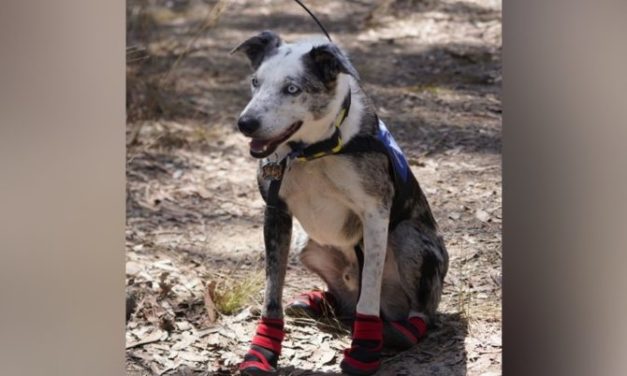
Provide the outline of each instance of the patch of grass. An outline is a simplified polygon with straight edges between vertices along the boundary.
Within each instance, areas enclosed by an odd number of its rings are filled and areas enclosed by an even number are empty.
[[[471,317],[471,310],[473,303],[473,294],[469,282],[470,267],[466,261],[457,259],[451,262],[452,266],[456,268],[459,272],[459,278],[452,287],[451,298],[451,303],[457,312],[467,319]]]
[[[457,311],[463,315],[464,317],[469,318],[471,314],[471,305],[473,296],[470,290],[467,285],[463,285],[458,288],[456,300],[457,306]]]
[[[444,87],[433,84],[419,84],[411,86],[404,88],[413,93],[417,94],[424,93],[428,93],[434,95],[442,95],[452,93],[453,91]]]
[[[230,315],[238,313],[257,298],[260,290],[263,286],[263,273],[259,272],[255,272],[247,276],[241,277],[229,276],[217,283],[213,292],[212,297],[217,311],[224,315]]]

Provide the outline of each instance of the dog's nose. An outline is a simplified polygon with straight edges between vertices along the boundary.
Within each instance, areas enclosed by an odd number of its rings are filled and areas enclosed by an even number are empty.
[[[243,116],[239,118],[238,123],[238,127],[241,132],[245,135],[249,136],[253,134],[260,126],[260,122],[256,118],[247,116]]]

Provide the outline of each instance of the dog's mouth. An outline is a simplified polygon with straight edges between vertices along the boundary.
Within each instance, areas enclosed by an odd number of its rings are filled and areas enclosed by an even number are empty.
[[[270,139],[264,140],[254,138],[249,142],[251,156],[258,158],[264,158],[268,156],[274,152],[280,144],[286,141],[290,137],[297,131],[298,131],[303,123],[302,121],[297,121],[290,126],[287,130],[280,135],[274,138]]]

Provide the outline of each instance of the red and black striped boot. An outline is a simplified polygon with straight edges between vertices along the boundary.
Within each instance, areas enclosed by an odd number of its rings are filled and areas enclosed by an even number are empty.
[[[332,317],[335,309],[335,299],[332,294],[327,291],[322,291],[314,290],[299,295],[292,300],[285,308],[285,314],[288,316],[298,318],[305,317],[315,319],[319,319],[327,317]]]
[[[351,348],[344,351],[344,358],[340,365],[342,371],[351,375],[362,376],[374,374],[381,366],[380,354],[383,347],[383,323],[379,316],[364,315],[357,313],[354,322]]]
[[[396,321],[384,321],[383,337],[386,348],[391,348],[399,350],[405,350],[410,348],[417,344],[420,339],[426,334],[427,328],[426,322],[421,317],[410,317],[409,319]]]
[[[252,340],[251,346],[242,363],[240,364],[239,369],[242,375],[251,376],[260,376],[275,375],[278,359],[281,352],[281,344],[285,334],[283,329],[284,323],[282,319],[273,319],[262,317],[256,329],[256,334]]]

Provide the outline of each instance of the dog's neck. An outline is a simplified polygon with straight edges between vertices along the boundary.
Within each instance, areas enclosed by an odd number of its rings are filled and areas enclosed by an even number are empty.
[[[338,88],[337,93],[333,101],[329,104],[330,110],[327,115],[319,119],[310,121],[303,124],[302,128],[305,132],[300,133],[298,138],[280,146],[274,154],[267,159],[274,161],[280,161],[294,150],[289,145],[298,144],[304,146],[308,146],[330,138],[334,135],[335,129],[335,123],[342,109],[345,99],[350,91],[351,95],[351,101],[350,108],[340,127],[341,137],[343,144],[347,142],[355,135],[359,132],[360,122],[364,105],[360,89],[356,81],[353,77],[346,75],[341,75],[338,79]]]
[[[338,77],[336,95],[329,105],[329,112],[322,118],[305,123],[302,127],[304,131],[300,136],[298,141],[308,145],[324,140],[332,136],[335,130],[334,124],[341,110],[344,101],[351,88],[349,76],[343,74]]]

